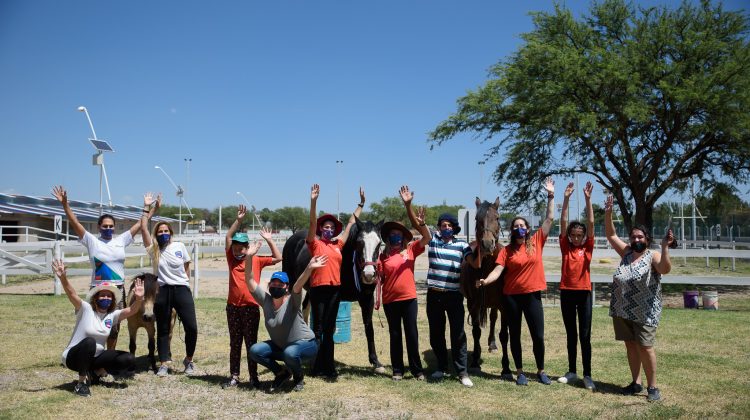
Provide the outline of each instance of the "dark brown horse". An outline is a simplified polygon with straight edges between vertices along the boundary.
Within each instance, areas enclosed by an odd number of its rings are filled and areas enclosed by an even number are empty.
[[[481,328],[486,326],[488,308],[490,313],[490,329],[488,339],[488,347],[490,352],[497,352],[495,341],[495,329],[498,313],[501,308],[502,279],[487,286],[480,288],[475,287],[476,282],[481,278],[486,278],[496,265],[495,261],[499,252],[502,247],[499,243],[499,197],[492,203],[486,201],[482,202],[477,196],[475,204],[477,209],[475,221],[477,246],[474,251],[475,258],[481,250],[482,256],[479,269],[473,267],[466,261],[462,266],[460,279],[462,292],[467,299],[468,321],[472,328],[472,333],[474,344],[472,356],[469,367],[479,369],[481,356]],[[507,351],[508,337],[507,325],[503,320],[501,315],[501,324],[499,337],[502,345],[502,362],[503,374],[510,373]]]
[[[148,338],[148,357],[152,370],[156,372],[155,345],[155,318],[153,310],[156,297],[159,291],[159,287],[157,277],[150,273],[143,273],[135,277],[142,279],[144,283],[144,300],[139,311],[128,318],[128,328],[130,341],[129,346],[130,353],[135,357],[137,332],[138,328],[145,328]],[[135,297],[133,290],[135,283],[134,281],[129,288],[127,300],[127,305],[129,308],[133,304]],[[173,309],[169,337],[171,342],[173,328],[176,317],[176,312]]]

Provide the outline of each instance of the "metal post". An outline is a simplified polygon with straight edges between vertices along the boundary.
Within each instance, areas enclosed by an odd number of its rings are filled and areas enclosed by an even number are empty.
[[[64,259],[64,255],[62,254],[62,250],[59,241],[54,241],[54,258],[62,260]],[[55,273],[54,278],[54,296],[60,296],[62,287],[61,286],[61,282],[58,276]]]
[[[199,282],[200,284],[199,275],[199,246],[197,242],[193,246],[193,271],[194,283],[193,294],[195,300],[199,297]]]

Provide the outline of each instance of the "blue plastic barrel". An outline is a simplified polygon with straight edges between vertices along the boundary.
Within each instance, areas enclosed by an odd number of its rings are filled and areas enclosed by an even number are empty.
[[[336,320],[336,327],[333,336],[334,343],[347,343],[351,341],[351,302],[345,302],[340,302]]]

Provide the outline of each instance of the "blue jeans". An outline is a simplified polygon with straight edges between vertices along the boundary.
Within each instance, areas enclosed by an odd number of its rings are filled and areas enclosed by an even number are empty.
[[[302,367],[302,363],[314,359],[318,351],[318,345],[315,339],[309,340],[299,340],[283,348],[279,347],[270,340],[254,344],[250,349],[249,356],[257,363],[271,370],[274,374],[278,375],[283,369],[277,362],[283,360],[286,365],[297,380],[303,376]]]

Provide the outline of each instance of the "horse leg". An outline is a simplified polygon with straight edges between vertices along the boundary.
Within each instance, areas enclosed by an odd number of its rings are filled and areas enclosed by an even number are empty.
[[[375,344],[373,322],[374,300],[374,292],[362,292],[358,300],[361,309],[362,319],[366,336],[368,348],[368,356],[369,362],[373,367],[377,373],[385,373],[385,369],[379,361],[377,355]]]
[[[488,351],[491,353],[497,353],[498,351],[495,338],[496,323],[498,318],[498,310],[495,308],[490,308],[490,329],[488,337]]]
[[[148,343],[148,358],[152,371],[157,372],[155,353],[155,322],[148,322],[144,327],[147,331]]]
[[[469,368],[474,369],[481,369],[480,365],[481,351],[481,328],[478,322],[475,317],[472,317],[472,326],[473,346],[472,359]]]

